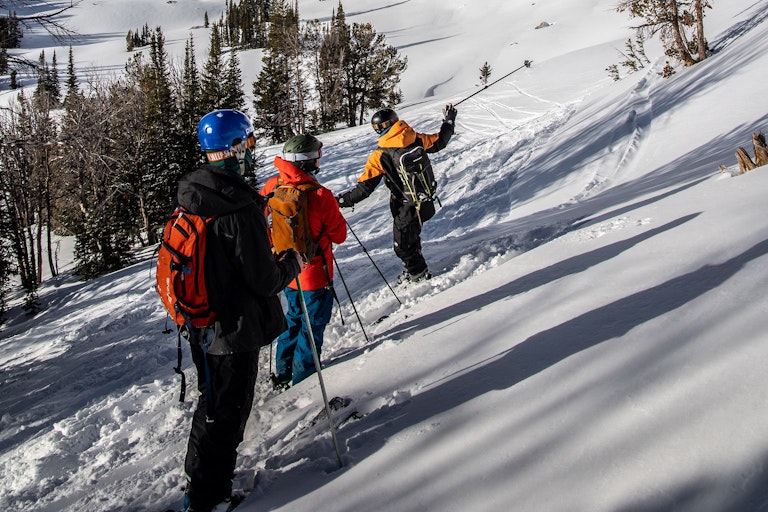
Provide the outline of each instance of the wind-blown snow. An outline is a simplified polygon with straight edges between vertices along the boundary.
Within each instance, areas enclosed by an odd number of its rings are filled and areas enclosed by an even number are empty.
[[[402,82],[405,102],[397,112],[420,132],[437,131],[442,106],[478,91],[479,68],[488,60],[495,80],[530,59],[534,63],[460,105],[455,138],[432,159],[441,183],[442,207],[424,229],[424,252],[435,277],[430,281],[390,291],[357,241],[357,236],[391,284],[401,268],[391,249],[391,228],[385,187],[345,214],[354,233],[335,251],[340,269],[366,331],[364,336],[341,280],[336,278],[343,316],[335,312],[326,336],[323,373],[329,394],[348,396],[362,417],[339,428],[344,464],[340,470],[327,428],[299,436],[297,427],[321,408],[321,393],[315,377],[279,395],[268,384],[270,350],[264,349],[256,402],[240,450],[236,480],[241,487],[258,471],[258,485],[238,511],[317,511],[768,511],[768,370],[768,266],[767,169],[738,175],[734,153],[739,145],[751,149],[751,134],[768,127],[768,103],[762,71],[768,64],[768,3],[752,0],[715,1],[705,23],[714,56],[665,80],[655,74],[665,63],[657,44],[648,43],[653,66],[614,84],[604,72],[631,33],[629,19],[614,12],[615,2],[600,0],[517,2],[486,0],[481,9],[466,2],[357,0],[344,5],[349,23],[371,21],[410,61]],[[152,285],[152,250],[144,250],[134,266],[84,284],[67,275],[45,283],[39,295],[46,309],[29,319],[15,306],[0,335],[0,509],[39,511],[163,511],[180,503],[187,435],[196,396],[194,370],[185,347],[188,400],[179,404],[175,335],[162,333],[168,324]],[[224,6],[218,1],[103,0],[78,4],[67,21],[84,36],[73,48],[76,64],[95,76],[119,72],[125,60],[124,33],[145,23],[162,25],[171,51],[178,59],[191,32],[201,60],[208,45],[201,12],[216,20]],[[338,193],[354,184],[376,139],[366,125],[319,136],[325,145],[321,179]],[[302,18],[328,18],[337,3],[300,1]],[[261,66],[257,50],[241,57],[246,92]],[[28,57],[54,50],[46,36],[31,34]],[[265,163],[279,149],[263,147]],[[56,48],[60,65],[66,60],[66,48]]]

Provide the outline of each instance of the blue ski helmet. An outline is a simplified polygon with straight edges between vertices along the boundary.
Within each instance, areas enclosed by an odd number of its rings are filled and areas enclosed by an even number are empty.
[[[206,152],[230,150],[236,145],[246,141],[253,136],[254,129],[248,118],[241,112],[234,110],[215,110],[203,116],[198,125],[198,138],[201,148]]]

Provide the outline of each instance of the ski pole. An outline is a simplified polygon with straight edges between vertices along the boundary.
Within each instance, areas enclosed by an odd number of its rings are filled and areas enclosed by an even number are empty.
[[[311,326],[310,319],[299,277],[297,275],[296,280],[298,293],[303,314],[307,329],[308,334],[315,367],[317,373],[322,394],[326,413],[328,417],[330,429],[334,446],[339,463],[339,467],[343,467],[343,463],[341,453],[337,439],[336,432],[325,386],[322,374],[320,361]]]
[[[395,297],[399,304],[402,305],[402,302],[389,284],[386,278],[369,253],[352,228],[348,221],[345,221],[349,230],[353,235],[357,242],[360,246],[380,275],[389,289]],[[338,269],[338,263],[337,266]]]
[[[477,91],[463,99],[453,104],[454,107],[460,104],[476,95],[495,84],[514,73],[518,71],[524,67],[530,68],[532,61],[528,60],[525,60],[523,65],[517,68],[498,79],[491,83],[486,85],[481,89]]]
[[[364,328],[363,323],[359,315],[356,307],[350,293],[342,274],[337,260],[334,254],[334,263],[336,264],[336,268],[343,285],[347,293],[354,312],[360,324],[363,333],[367,343],[371,343],[366,333]]]

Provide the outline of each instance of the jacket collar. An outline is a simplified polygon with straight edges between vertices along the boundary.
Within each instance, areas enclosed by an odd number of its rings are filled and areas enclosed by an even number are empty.
[[[399,120],[383,135],[378,139],[378,146],[382,148],[400,148],[407,147],[414,143],[416,139],[416,133],[405,121]]]
[[[283,183],[295,185],[306,183],[316,182],[317,180],[294,165],[294,164],[283,159],[279,156],[275,156],[274,165],[277,169],[279,173],[280,179]]]

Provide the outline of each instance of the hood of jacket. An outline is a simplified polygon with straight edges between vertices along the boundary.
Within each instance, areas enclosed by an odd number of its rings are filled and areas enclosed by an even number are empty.
[[[402,148],[407,147],[414,143],[417,137],[416,133],[404,120],[399,120],[383,135],[378,139],[378,146],[381,148]]]
[[[307,183],[316,182],[317,180],[313,177],[300,169],[290,162],[285,160],[278,156],[275,156],[274,165],[278,171],[281,182],[285,184],[296,185]]]
[[[207,217],[226,214],[240,209],[250,204],[261,204],[259,193],[231,171],[209,165],[203,165],[198,169],[182,177],[178,182],[177,200],[180,205],[192,213]]]

